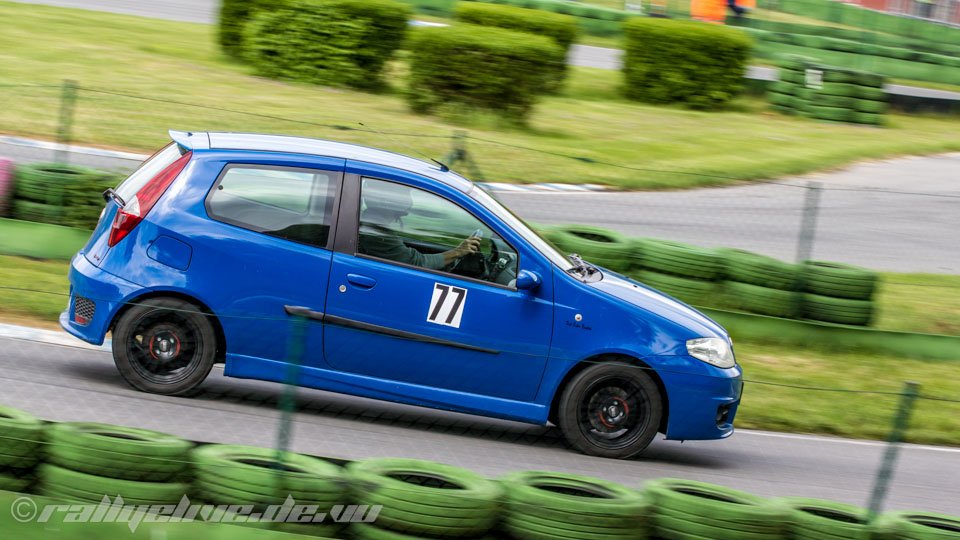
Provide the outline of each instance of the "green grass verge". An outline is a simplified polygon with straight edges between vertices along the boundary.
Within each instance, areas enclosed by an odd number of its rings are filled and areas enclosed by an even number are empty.
[[[957,398],[960,394],[960,379],[944,376],[945,372],[958,369],[956,363],[917,360],[886,356],[829,351],[814,347],[799,348],[751,343],[742,340],[737,342],[737,355],[748,380],[737,425],[750,428],[832,434],[860,438],[882,439],[889,429],[896,401],[894,396],[845,392],[812,391],[758,383],[762,381],[767,383],[889,392],[899,391],[904,380],[920,381],[924,394]],[[68,263],[0,256],[0,319],[25,324],[47,325],[55,320],[66,304]],[[944,301],[941,287],[956,285],[960,277],[914,275],[897,277],[897,282],[909,280],[932,285],[927,288],[886,285],[882,297],[900,303],[895,310],[897,317],[887,316],[887,321],[913,324],[918,330],[927,331],[952,314],[953,328],[960,330],[960,294]],[[960,445],[960,404],[919,400],[907,438],[913,442]],[[58,294],[43,294],[10,290],[10,287],[42,290]],[[917,298],[917,290],[928,291],[922,301]]]
[[[52,139],[56,136],[61,79],[75,79],[84,87],[113,93],[80,92],[73,132],[78,143],[150,152],[166,141],[166,129],[256,131],[325,137],[439,157],[451,151],[449,138],[427,138],[422,135],[449,136],[456,129],[467,128],[472,136],[503,144],[471,142],[468,148],[489,181],[599,183],[635,189],[684,188],[801,173],[842,165],[859,159],[960,150],[960,132],[955,119],[892,116],[888,130],[825,124],[767,113],[764,101],[743,98],[725,112],[709,113],[634,104],[619,97],[620,73],[595,69],[575,68],[563,95],[543,99],[527,127],[506,126],[489,115],[453,112],[441,117],[411,114],[399,92],[403,63],[398,61],[393,77],[398,90],[378,95],[262,79],[252,76],[248,67],[229,61],[215,48],[213,26],[21,4],[0,2],[0,85],[50,85],[46,88],[0,86],[0,131]],[[359,121],[376,130],[409,133],[417,136],[393,136],[319,126],[310,123],[357,127]],[[519,147],[576,156],[580,161],[531,151]],[[145,101],[116,93],[156,98]],[[604,165],[587,160],[610,162],[621,166]],[[204,109],[181,103],[215,107]]]

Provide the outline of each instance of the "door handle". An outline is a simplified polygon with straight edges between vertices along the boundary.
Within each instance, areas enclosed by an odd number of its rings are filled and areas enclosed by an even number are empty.
[[[365,289],[369,289],[374,287],[377,283],[375,279],[370,277],[358,274],[354,274],[350,273],[352,274],[347,274],[347,281],[356,286]]]

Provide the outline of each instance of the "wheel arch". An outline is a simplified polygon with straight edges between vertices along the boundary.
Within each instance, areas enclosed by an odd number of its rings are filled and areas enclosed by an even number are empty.
[[[648,373],[660,392],[663,413],[657,431],[665,434],[670,412],[668,395],[664,384],[656,369],[640,359],[626,354],[616,353],[605,353],[592,356],[582,360],[570,369],[559,383],[551,401],[548,420],[557,425],[557,412],[564,389],[576,375],[593,365],[600,362],[620,362],[634,365],[644,370]]]
[[[217,340],[216,358],[215,363],[224,363],[227,348],[225,334],[221,322],[215,313],[203,302],[189,295],[175,291],[161,290],[148,292],[126,300],[123,305],[114,315],[108,329],[112,332],[116,325],[126,312],[137,304],[147,300],[161,298],[172,298],[184,301],[194,305],[200,311],[208,316],[212,323]]]

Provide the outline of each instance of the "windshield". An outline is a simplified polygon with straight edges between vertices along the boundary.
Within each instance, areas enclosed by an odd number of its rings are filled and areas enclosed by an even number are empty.
[[[543,238],[523,221],[485,191],[475,186],[469,194],[504,222],[512,229],[519,234],[537,250],[549,259],[554,264],[566,272],[574,267],[570,260],[562,254],[549,242]]]

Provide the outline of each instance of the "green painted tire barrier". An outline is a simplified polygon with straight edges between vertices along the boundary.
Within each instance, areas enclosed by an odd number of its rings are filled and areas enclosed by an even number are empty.
[[[0,406],[0,489],[6,489],[16,491],[23,489],[28,483],[23,485],[22,478],[26,475],[25,471],[33,467],[39,462],[42,455],[41,449],[44,438],[44,425],[41,420],[25,412],[12,408]]]
[[[854,300],[810,294],[804,294],[802,311],[805,318],[820,321],[859,326],[868,326],[872,320],[874,311],[874,305],[873,301]]]
[[[635,279],[655,289],[688,303],[700,303],[708,301],[716,291],[717,283],[703,280],[682,277],[645,270],[633,273]]]
[[[564,250],[581,255],[584,259],[615,271],[625,271],[636,265],[640,255],[637,244],[618,232],[599,227],[583,225],[565,225],[549,228],[544,232],[549,240]]]
[[[535,471],[508,474],[501,479],[506,491],[505,528],[514,538],[536,540],[562,539],[577,540],[615,540],[642,539],[647,537],[650,502],[642,493],[615,483],[578,475]]]
[[[662,240],[646,240],[643,245],[643,268],[663,273],[701,280],[714,280],[721,276],[725,265],[724,257],[716,250],[698,247],[678,242]]]
[[[875,292],[878,276],[875,272],[859,267],[839,263],[819,261],[807,261],[803,267],[803,279],[806,291],[819,295],[857,300],[869,300]]]
[[[813,105],[814,106],[809,107],[809,114],[812,118],[829,121],[846,123],[851,121],[853,117],[853,113],[850,109],[837,107],[825,107]]]
[[[711,484],[680,479],[660,479],[646,483],[646,492],[654,502],[653,517],[655,534],[668,540],[677,539],[750,540],[785,539],[788,511],[785,507],[748,493]]]
[[[51,425],[46,434],[49,443],[47,449],[47,462],[65,468],[92,475],[135,481],[162,482],[172,481],[184,473],[189,463],[188,452],[193,445],[189,441],[154,431],[94,423],[79,423],[70,422]]]
[[[859,540],[871,537],[872,529],[869,524],[870,520],[869,512],[863,508],[831,501],[803,498],[784,498],[775,501],[791,509],[792,513],[789,518],[791,535],[798,540],[817,540],[821,539],[840,540],[844,539]]]
[[[46,463],[38,466],[38,475],[40,479],[42,494],[80,501],[98,503],[106,496],[113,498],[119,495],[132,504],[176,504],[189,490],[189,484],[178,482],[151,482],[126,480],[88,474]]]
[[[69,226],[83,227],[92,229],[96,224],[103,205],[101,194],[106,188],[115,187],[121,178],[118,174],[88,168],[69,165],[40,163],[17,165],[14,174],[14,187],[13,216],[18,219]]]
[[[795,290],[800,274],[800,266],[783,262],[773,258],[743,250],[733,249],[720,249],[719,252],[726,258],[726,267],[725,274],[728,280],[751,284],[774,289],[787,290]]]
[[[907,511],[899,511],[885,514],[881,516],[875,528],[876,532],[874,538],[879,540],[960,540],[960,517],[951,516],[934,513]]]
[[[728,295],[728,302],[745,311],[766,315],[785,318],[791,318],[797,313],[798,293],[728,280],[725,284],[725,289]]]
[[[383,506],[378,517],[376,527],[362,528],[369,538],[387,538],[377,528],[406,535],[466,537],[484,535],[496,525],[503,491],[501,485],[468,470],[443,464],[413,459],[383,458],[355,462],[347,465],[347,475],[353,485],[355,498],[362,504]]]

